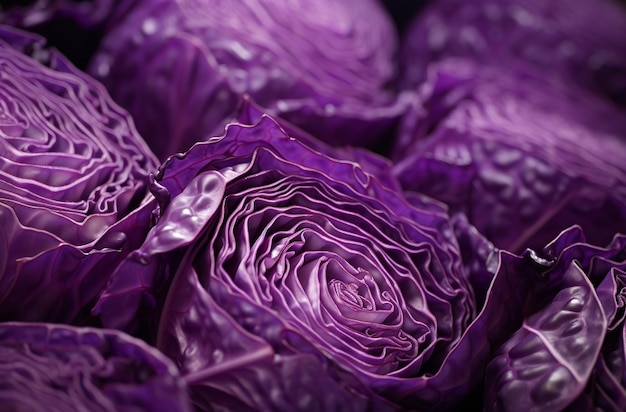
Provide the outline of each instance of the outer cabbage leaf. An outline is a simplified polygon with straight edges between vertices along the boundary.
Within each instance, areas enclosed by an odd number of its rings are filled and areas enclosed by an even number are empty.
[[[414,88],[426,79],[429,63],[451,57],[466,57],[479,62],[500,65],[503,71],[520,60],[540,68],[546,77],[565,78],[612,99],[622,105],[626,105],[626,38],[624,30],[626,26],[626,9],[613,0],[579,1],[574,6],[569,0],[482,0],[470,2],[459,0],[441,0],[431,2],[409,27],[406,34],[402,51],[403,70],[403,80],[408,88]]]
[[[549,262],[549,269],[540,274],[548,284],[552,284],[556,294],[549,302],[545,296],[538,298],[548,303],[542,307],[531,306],[522,328],[515,333],[507,343],[501,346],[487,369],[484,401],[486,410],[524,411],[529,410],[621,410],[624,404],[624,382],[623,377],[624,353],[620,344],[623,334],[623,272],[626,247],[626,240],[623,235],[617,236],[606,249],[588,244],[579,227],[571,227],[543,250],[543,262]]]
[[[106,411],[147,411],[162,410],[183,412],[191,410],[185,383],[173,363],[155,349],[118,331],[38,323],[11,323],[0,323],[0,405],[3,410],[28,411],[62,411],[73,410]]]
[[[59,54],[43,47],[41,38],[2,27],[0,34],[0,209],[0,320],[16,320],[72,322],[87,314],[115,266],[127,253],[140,245],[149,229],[153,199],[147,191],[148,173],[156,168],[156,160],[134,128],[126,112],[114,104],[101,86],[74,68]]]
[[[575,259],[586,272],[596,287],[597,294],[607,318],[607,334],[604,341],[601,354],[598,358],[591,377],[585,390],[575,402],[571,404],[569,410],[585,410],[622,411],[626,405],[626,335],[624,325],[625,314],[626,266],[626,236],[619,234],[607,248],[592,247],[581,242],[564,248],[563,255],[567,254],[569,259]]]
[[[241,96],[248,94],[270,113],[280,116],[331,144],[370,145],[385,132],[398,117],[405,105],[397,100],[390,84],[395,80],[396,70],[393,58],[396,52],[397,37],[391,20],[378,2],[373,0],[345,1],[273,1],[159,0],[122,2],[120,7],[125,11],[113,17],[99,51],[90,65],[89,71],[106,85],[117,102],[128,109],[136,120],[139,130],[157,154],[162,158],[184,150],[223,127],[223,121],[231,117]]]
[[[398,180],[393,176],[392,167],[392,163],[388,158],[374,153],[368,149],[356,146],[332,146],[320,140],[293,124],[283,119],[273,118],[280,128],[289,136],[298,140],[311,149],[322,153],[329,154],[336,158],[357,164],[359,168],[364,170],[367,174],[371,175],[386,187],[392,190],[401,190]],[[261,121],[266,114],[264,109],[254,102],[248,97],[244,97],[237,111],[237,116],[230,122],[248,125],[253,125]],[[416,205],[420,205],[422,202],[433,203],[432,199],[428,199],[415,193],[415,197]]]
[[[616,232],[626,232],[626,170],[623,160],[626,149],[626,117],[612,105],[573,85],[546,78],[532,68],[519,64],[504,72],[497,66],[481,66],[466,60],[452,59],[431,67],[429,78],[420,90],[421,105],[416,105],[406,116],[395,147],[395,172],[405,189],[420,191],[448,204],[452,211],[464,211],[474,226],[498,247],[518,252],[527,247],[540,248],[569,226],[579,223],[592,244],[607,244]]]

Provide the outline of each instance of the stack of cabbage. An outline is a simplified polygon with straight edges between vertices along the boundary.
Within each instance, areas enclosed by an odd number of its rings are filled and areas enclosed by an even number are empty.
[[[0,409],[27,411],[324,411],[481,410],[492,411],[626,411],[626,9],[611,0],[550,0],[433,0],[429,2],[362,0],[39,0],[0,7],[0,157]]]

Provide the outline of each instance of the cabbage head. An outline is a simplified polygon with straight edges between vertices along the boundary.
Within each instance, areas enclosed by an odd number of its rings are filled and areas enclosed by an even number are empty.
[[[143,240],[150,225],[151,197],[147,189],[148,173],[156,169],[156,159],[136,131],[127,113],[112,102],[102,86],[77,70],[59,53],[45,48],[40,37],[7,28],[0,28],[0,234],[0,320],[73,322],[89,316],[89,307],[105,285],[115,266],[129,250],[137,248]]]
[[[352,159],[338,158],[336,149],[294,135],[270,117],[247,105],[239,123],[228,125],[225,134],[194,145],[187,153],[172,157],[159,168],[151,188],[160,203],[160,216],[141,247],[129,255],[114,274],[95,311],[105,326],[123,329],[145,337],[176,362],[190,386],[191,399],[199,410],[376,410],[457,408],[462,402],[477,402],[472,395],[482,393],[484,372],[499,347],[513,337],[533,311],[545,311],[546,316],[556,316],[563,308],[550,302],[564,289],[587,302],[576,316],[589,317],[589,326],[572,332],[571,339],[585,341],[592,352],[581,363],[581,374],[567,381],[577,388],[585,383],[603,338],[605,322],[592,286],[582,272],[555,271],[548,282],[541,274],[550,268],[530,253],[520,256],[496,250],[459,214],[451,218],[442,204],[416,193],[404,195],[391,175],[390,165],[364,151],[352,152]],[[566,352],[560,359],[568,368],[579,360]]]
[[[390,18],[377,0],[268,1],[168,0],[144,1],[132,0],[120,3],[110,20],[100,47],[90,65],[89,72],[106,85],[115,100],[131,112],[141,133],[160,158],[188,149],[192,144],[222,129],[224,121],[235,115],[240,97],[246,94],[272,114],[278,115],[331,144],[371,145],[394,123],[404,106],[396,97],[392,85],[396,75],[397,34]]]
[[[575,1],[575,5],[570,0],[481,0],[469,2],[461,0],[437,0],[430,3],[410,24],[405,34],[401,55],[404,87],[414,88],[425,80],[430,63],[452,57],[463,57],[483,63],[500,65],[502,72],[521,61],[540,69],[546,77],[565,79],[614,101],[622,106],[626,105],[626,8],[614,0]]]
[[[463,59],[450,59],[431,66],[428,79],[419,89],[419,102],[406,115],[394,147],[394,172],[406,190],[421,192],[446,203],[453,212],[464,212],[475,227],[498,247],[519,253],[528,247],[540,249],[568,227],[580,224],[591,244],[606,245],[617,232],[626,233],[626,116],[611,103],[571,83],[548,78],[531,66],[518,64],[504,71],[498,66],[487,66]]]

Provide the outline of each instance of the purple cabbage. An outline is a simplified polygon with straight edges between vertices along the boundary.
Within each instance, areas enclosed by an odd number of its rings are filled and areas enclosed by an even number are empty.
[[[391,84],[395,79],[396,69],[394,62],[397,38],[392,22],[380,4],[374,0],[342,1],[274,1],[158,0],[122,2],[110,21],[100,48],[90,65],[90,73],[105,84],[115,99],[133,115],[139,130],[159,157],[163,158],[183,150],[223,128],[224,120],[232,118],[241,97],[246,94],[272,114],[278,115],[331,144],[371,145],[393,124],[403,109],[404,103],[397,100]]]
[[[554,295],[548,299],[544,289],[535,293],[535,299],[545,302],[544,306],[528,305],[523,326],[503,345],[499,348],[487,367],[484,397],[484,410],[520,411],[533,410],[541,411],[562,410],[575,411],[586,410],[623,411],[626,387],[624,375],[623,318],[623,277],[626,254],[626,238],[618,234],[606,249],[588,244],[579,227],[571,227],[543,250],[542,256],[531,253],[532,259],[548,268],[538,273]]]
[[[568,254],[568,259],[576,260],[584,269],[595,286],[600,301],[607,319],[607,329],[600,355],[597,360],[585,390],[574,403],[570,406],[570,410],[597,410],[618,412],[626,408],[626,331],[624,322],[625,318],[626,266],[626,238],[623,234],[616,237],[609,247],[605,249],[592,247],[580,241],[567,248],[563,254]]]
[[[626,9],[614,0],[597,0],[572,2],[568,0],[481,0],[469,2],[461,0],[437,0],[432,2],[412,22],[406,34],[402,51],[403,68],[403,80],[406,87],[412,89],[425,81],[430,63],[452,57],[465,57],[483,63],[499,65],[504,72],[517,61],[522,61],[541,69],[546,77],[566,79],[607,97],[622,105],[626,104]]]
[[[175,361],[188,382],[194,404],[200,410],[330,410],[440,409],[457,407],[463,402],[481,402],[473,396],[484,389],[483,373],[504,343],[522,341],[525,322],[530,322],[547,339],[583,341],[589,350],[584,357],[565,351],[560,358],[564,368],[580,367],[580,374],[566,377],[567,384],[581,390],[590,374],[603,339],[606,321],[592,285],[583,272],[554,265],[553,259],[539,257],[530,251],[519,257],[493,248],[460,214],[450,218],[442,204],[416,193],[403,196],[390,175],[390,170],[374,158],[366,169],[355,161],[335,158],[336,151],[318,143],[314,150],[266,116],[247,106],[241,118],[249,122],[229,125],[224,136],[212,138],[163,163],[151,187],[161,206],[161,215],[142,246],[120,265],[95,310],[105,325],[144,336]],[[558,321],[571,300],[586,302],[575,315],[587,319],[585,328],[569,329],[570,316]],[[549,381],[532,382],[541,390]],[[558,325],[546,323],[554,317]]]
[[[104,412],[165,410],[175,412],[191,411],[185,383],[173,363],[155,349],[118,331],[90,328],[77,328],[69,326],[38,323],[12,323],[0,323],[0,406],[3,410],[20,411],[100,411]]]
[[[409,377],[437,370],[447,350],[458,343],[466,327],[476,313],[474,293],[461,264],[458,248],[446,211],[439,203],[416,196],[409,205],[397,186],[386,186],[380,182],[392,180],[389,166],[363,151],[352,158],[370,158],[364,169],[357,162],[333,157],[334,150],[317,141],[315,150],[293,136],[272,119],[246,106],[242,115],[251,124],[230,124],[225,135],[195,145],[185,154],[170,158],[158,171],[152,190],[161,203],[162,214],[143,245],[119,267],[96,309],[106,327],[122,328],[139,335],[151,312],[161,311],[156,337],[157,347],[176,361],[189,383],[197,408],[292,410],[329,409],[349,410],[390,409],[384,393]]]
[[[107,27],[109,34],[91,68],[132,111],[161,158],[192,146],[187,152],[171,156],[160,167],[125,112],[112,103],[102,87],[76,69],[37,37],[0,27],[0,295],[0,410],[189,410],[212,411],[407,410],[566,411],[626,409],[626,169],[626,120],[607,97],[626,103],[623,11],[606,2],[588,3],[573,11],[565,1],[479,1],[470,7],[455,0],[434,1],[407,35],[404,79],[411,101],[389,161],[365,150],[331,144],[373,144],[405,106],[392,92],[394,40],[387,18],[375,2],[319,4],[186,1],[37,0],[32,6],[0,9],[0,20],[45,31],[62,21],[78,22],[87,32]],[[78,328],[43,322],[96,323],[109,329]],[[590,17],[605,22],[604,27],[588,26]]]
[[[101,86],[77,70],[59,53],[45,48],[40,37],[5,28],[0,28],[0,227],[0,320],[82,322],[115,267],[129,251],[137,248],[145,238],[154,206],[147,188],[149,173],[157,168],[156,159],[135,130],[126,112],[114,104]]]
[[[462,59],[450,59],[430,67],[428,79],[419,90],[420,103],[407,113],[394,148],[394,172],[405,189],[418,191],[444,202],[455,212],[461,211],[467,214],[471,223],[483,234],[500,248],[513,251],[522,251],[527,247],[540,248],[569,226],[576,224],[583,228],[591,244],[605,245],[619,232],[626,233],[626,168],[623,160],[626,153],[626,117],[615,106],[574,85],[547,78],[532,68],[519,64],[504,72],[497,66],[484,66]]]

